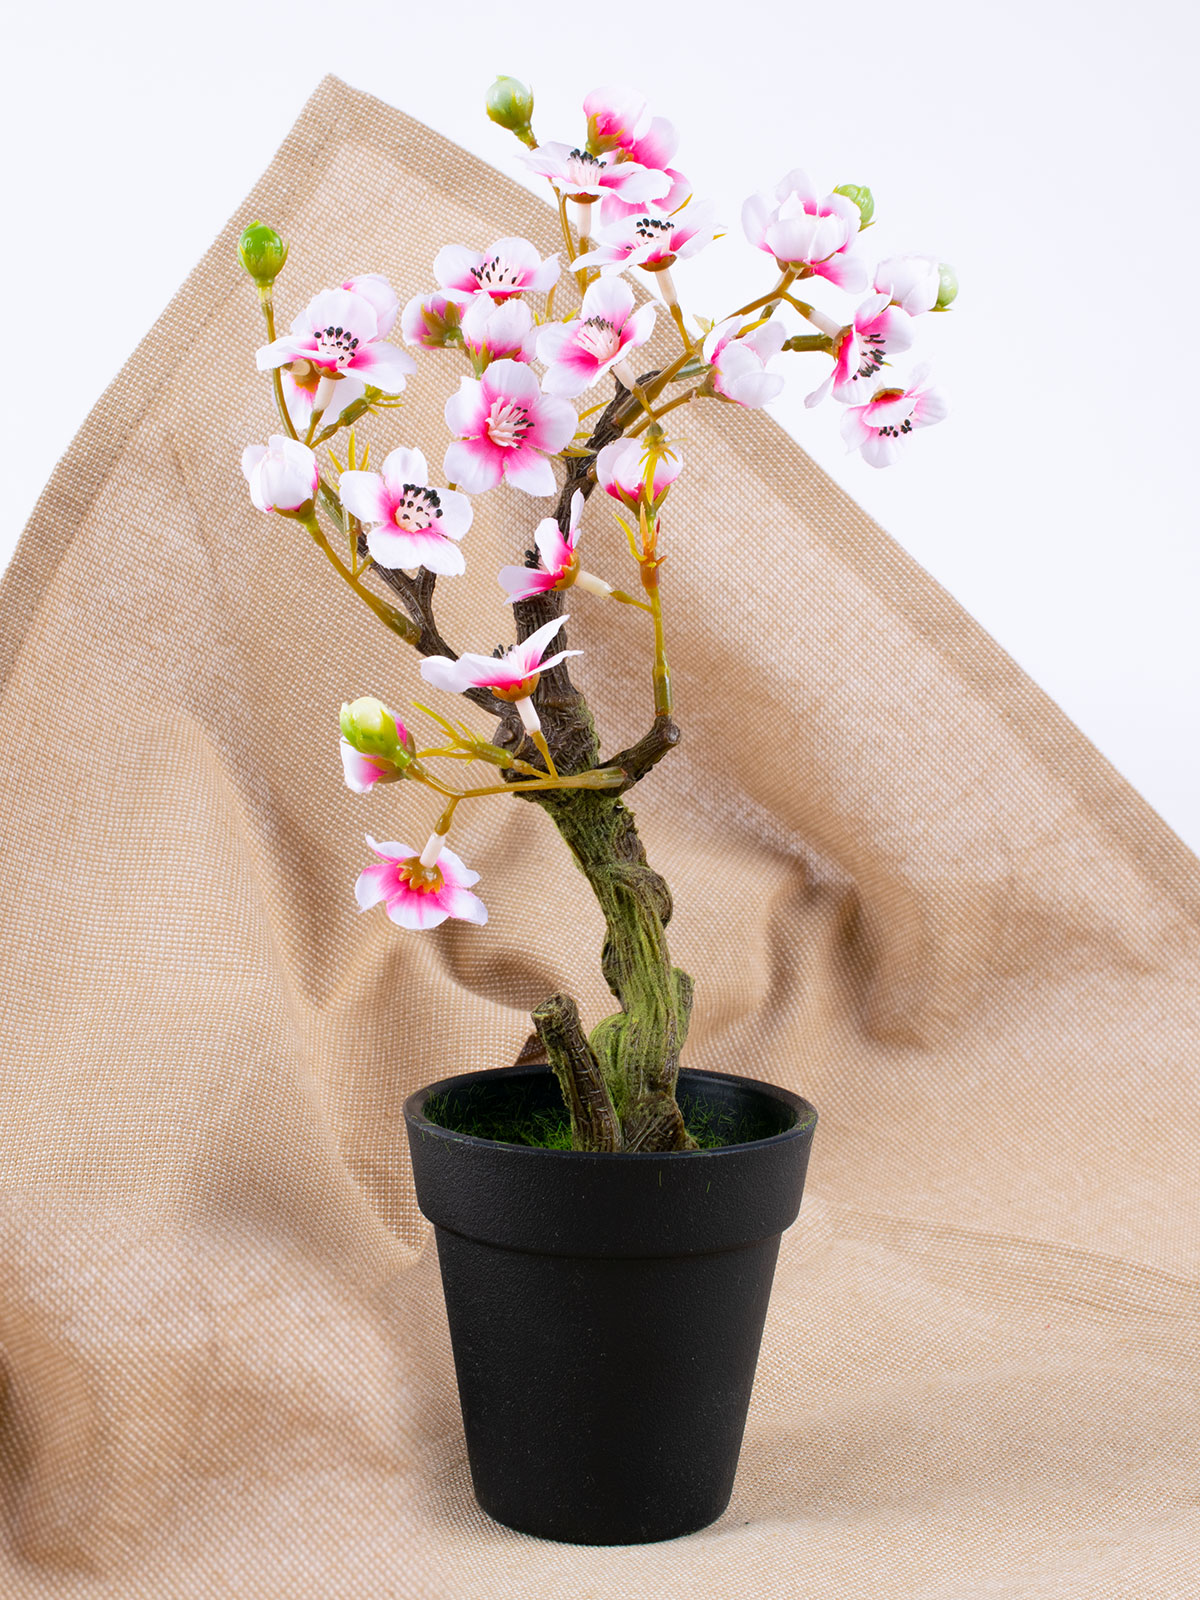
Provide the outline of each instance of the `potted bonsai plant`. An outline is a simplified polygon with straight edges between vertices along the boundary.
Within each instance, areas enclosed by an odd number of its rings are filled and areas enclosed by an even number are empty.
[[[270,378],[281,431],[242,456],[253,504],[301,524],[344,582],[415,655],[432,691],[466,698],[491,728],[418,704],[422,736],[377,697],[359,696],[340,710],[345,783],[374,800],[392,783],[435,796],[427,844],[376,842],[355,887],[361,909],[380,907],[401,930],[431,930],[449,918],[486,923],[477,877],[449,847],[457,807],[488,796],[544,809],[594,892],[607,922],[601,965],[617,1009],[586,1027],[570,994],[550,994],[531,1013],[535,1033],[521,1065],[449,1079],[414,1093],[405,1106],[419,1203],[436,1232],[473,1479],[480,1504],[501,1522],[550,1538],[607,1543],[663,1539],[704,1526],[723,1511],[731,1490],[780,1236],[797,1215],[816,1112],[800,1098],[756,1080],[681,1069],[694,987],[668,954],[671,891],[647,860],[627,797],[679,743],[667,663],[662,579],[673,485],[686,467],[672,425],[688,405],[761,407],[784,387],[777,359],[803,352],[822,369],[807,403],[841,402],[848,445],[883,467],[945,409],[922,368],[896,379],[883,369],[912,343],[917,319],[954,299],[954,275],[930,256],[892,257],[870,276],[858,242],[875,209],[869,189],[846,184],[824,194],[798,169],[743,205],[742,226],[771,268],[727,316],[710,322],[680,304],[673,269],[722,234],[673,162],[676,133],[631,91],[598,90],[586,96],[580,145],[538,141],[529,90],[505,77],[488,92],[488,115],[528,147],[523,159],[550,184],[562,231],[561,258],[502,232],[486,247],[449,242],[431,263],[433,279],[403,305],[381,274],[356,275],[316,295],[279,335],[273,291],[288,250],[267,224],[247,228],[239,253],[258,290],[267,330],[256,364]],[[465,571],[474,498],[504,485],[529,499],[529,549],[497,575],[512,606],[515,642],[491,655],[451,649],[435,618],[437,584]],[[645,613],[648,731],[610,758],[568,663],[566,599],[575,604],[632,606]],[[437,382],[450,374],[441,474],[411,439],[361,442],[356,423],[386,415],[408,381]],[[628,543],[629,575],[592,572],[580,540],[583,505],[593,493],[606,500]],[[672,323],[675,354],[648,371],[638,355],[660,318]],[[800,295],[857,295],[857,307],[835,316]],[[484,778],[460,784],[446,773],[483,769]]]

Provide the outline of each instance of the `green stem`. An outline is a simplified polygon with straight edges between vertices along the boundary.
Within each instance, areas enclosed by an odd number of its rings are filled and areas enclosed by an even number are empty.
[[[805,352],[818,352],[831,353],[831,340],[827,335],[818,333],[810,335],[795,335],[786,340],[780,349],[784,351],[804,353]]]
[[[649,604],[636,598],[621,590],[613,589],[608,597],[615,601],[641,609],[653,614],[653,607]]]
[[[579,252],[576,248],[568,215],[566,198],[563,193],[557,192],[559,219],[567,255],[566,265],[569,266]],[[581,295],[585,292],[587,284],[586,270],[573,273],[578,288]]]
[[[786,292],[790,285],[797,277],[810,275],[807,271],[799,272],[790,268],[784,270],[778,284],[769,292],[728,314],[727,320],[743,316],[766,305],[772,301],[786,295]]]
[[[701,392],[701,386],[697,385],[686,393],[673,399],[626,431],[626,437],[632,438],[640,435],[654,422],[658,421],[672,410],[690,403]]]
[[[275,366],[271,373],[273,391],[280,420],[288,436],[295,440],[299,438],[289,413],[282,386],[281,368]],[[268,344],[274,342],[276,336],[273,300],[273,290],[271,286],[260,286],[259,291],[260,304],[265,320]]]
[[[655,715],[669,718],[672,713],[672,699],[669,672],[665,656],[660,592],[657,583],[657,573],[655,573],[653,587],[648,589],[655,630],[655,658],[653,672]]]
[[[452,789],[426,773],[418,779],[440,795],[457,800],[526,791],[569,790],[603,790],[616,788],[627,781],[627,773],[620,767],[603,767],[572,775],[541,776],[535,779],[473,788],[460,791]]]
[[[336,553],[320,525],[314,511],[310,511],[301,521],[336,571],[356,594],[390,630],[411,644],[416,644],[420,637],[420,628],[410,617],[396,610],[366,588]]]

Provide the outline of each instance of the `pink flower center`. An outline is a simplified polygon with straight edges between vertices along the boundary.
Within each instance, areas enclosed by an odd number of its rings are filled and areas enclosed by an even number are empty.
[[[444,888],[444,877],[438,865],[427,868],[421,862],[419,856],[412,856],[399,863],[397,869],[397,876],[403,888],[418,894],[438,893]]]
[[[586,151],[576,148],[570,152],[565,165],[565,176],[569,183],[582,190],[597,185],[600,173],[605,169],[607,163]]]
[[[402,487],[400,497],[393,509],[393,520],[398,527],[407,533],[416,533],[430,528],[434,521],[443,516],[438,493],[430,487],[405,483]]]
[[[581,323],[575,336],[578,346],[598,362],[607,361],[619,353],[621,346],[620,336],[613,322],[600,317],[592,317]]]
[[[500,677],[490,685],[497,698],[510,702],[530,697],[538,685],[540,674],[537,670],[526,676],[518,678],[513,674]]]
[[[874,324],[868,324],[866,329],[856,329],[853,325],[844,328],[834,344],[834,352],[849,382],[871,378],[881,370],[886,352],[886,336],[876,329]]]
[[[886,425],[877,429],[879,437],[898,437],[912,431],[912,418],[907,418],[899,425]]]
[[[495,256],[470,269],[471,276],[475,279],[481,290],[493,295],[497,290],[515,292],[523,288],[524,270],[506,261],[500,256]]]
[[[916,402],[902,389],[894,388],[878,390],[873,397],[864,419],[869,427],[873,427],[880,437],[899,437],[912,431],[913,426],[911,414]],[[890,404],[903,399],[910,399],[909,414],[901,421],[888,422],[878,426],[872,419],[868,410],[879,404]]]
[[[670,238],[674,225],[670,220],[644,215],[637,218],[633,226],[633,232],[636,238],[644,243],[663,244]]]
[[[525,437],[533,425],[528,407],[516,401],[511,401],[498,397],[491,405],[485,426],[487,434],[492,443],[502,448],[514,448],[524,443]]]
[[[886,349],[886,340],[884,334],[877,332],[860,332],[859,339],[861,348],[859,365],[856,372],[851,375],[856,379],[863,379],[872,377],[881,370]]]
[[[359,344],[359,338],[354,336],[350,330],[332,326],[323,329],[313,330],[317,348],[313,359],[323,365],[331,365],[340,370],[352,360]]]

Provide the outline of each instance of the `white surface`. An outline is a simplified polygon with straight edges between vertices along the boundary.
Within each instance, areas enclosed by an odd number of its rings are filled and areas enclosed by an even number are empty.
[[[930,251],[955,264],[963,289],[953,315],[923,321],[922,342],[953,405],[951,420],[916,437],[901,466],[879,473],[841,450],[837,405],[803,410],[820,358],[795,356],[796,379],[775,413],[829,471],[1000,640],[1193,847],[1200,847],[1199,558],[1195,509],[1192,278],[1200,254],[1194,193],[1196,8],[1185,4],[1020,0],[1005,7],[789,6],[757,0],[575,8],[531,0],[516,8],[464,0],[440,13],[376,0],[350,7],[209,0],[191,11],[119,0],[105,7],[63,2],[27,7],[7,27],[3,123],[10,244],[1,264],[8,326],[4,422],[7,488],[0,560],[6,560],[42,485],[88,411],[269,160],[325,71],[386,99],[523,180],[515,142],[483,118],[482,93],[499,71],[534,83],[540,137],[576,139],[581,94],[605,82],[637,84],[683,131],[678,163],[733,226],[730,237],[676,277],[686,303],[716,315],[748,284],[769,288],[768,266],[736,228],[742,196],[802,164],[818,183],[868,182],[881,219],[864,245]],[[75,285],[84,272],[94,286],[85,302]]]

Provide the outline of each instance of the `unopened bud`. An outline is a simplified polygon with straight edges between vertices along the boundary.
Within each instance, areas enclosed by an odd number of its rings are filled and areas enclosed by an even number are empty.
[[[870,224],[874,216],[875,204],[872,192],[869,187],[849,184],[838,186],[833,192],[841,195],[852,201],[858,207],[860,214],[860,228],[865,228]]]
[[[532,90],[513,77],[499,76],[487,91],[486,106],[488,118],[499,126],[512,132],[531,149],[537,147],[531,125],[534,103]]]
[[[284,266],[288,253],[288,247],[276,231],[263,223],[255,222],[244,230],[239,241],[238,250],[239,257],[245,269],[260,287],[270,287]]]
[[[947,264],[941,262],[938,269],[939,273],[939,290],[934,309],[939,310],[946,310],[956,298],[958,291],[958,283],[957,276],[953,268]]]
[[[374,697],[366,696],[342,706],[340,717],[341,732],[351,746],[361,754],[385,758],[399,768],[405,768],[411,761],[411,755],[405,748],[407,736],[403,727],[383,703]]]

